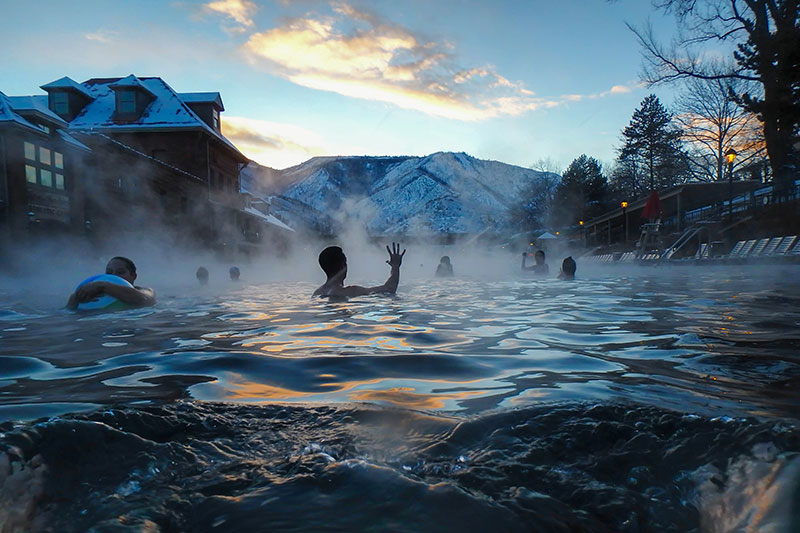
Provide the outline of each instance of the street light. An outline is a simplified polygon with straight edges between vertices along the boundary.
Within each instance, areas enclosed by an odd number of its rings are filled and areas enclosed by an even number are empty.
[[[627,243],[628,239],[628,224],[627,211],[628,201],[624,201],[620,203],[623,210],[624,221],[625,231],[625,243]]]
[[[732,184],[733,176],[732,172],[733,164],[735,159],[738,154],[733,148],[729,148],[724,155],[725,159],[728,164],[729,193],[729,225],[732,224],[733,217],[732,214],[733,192],[733,182]]]

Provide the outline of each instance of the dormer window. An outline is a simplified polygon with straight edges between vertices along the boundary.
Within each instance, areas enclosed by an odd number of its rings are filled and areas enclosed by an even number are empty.
[[[213,127],[216,131],[220,131],[219,115],[219,111],[217,109],[213,109],[212,112],[212,121]]]
[[[126,123],[137,121],[148,107],[151,102],[156,99],[156,95],[151,91],[137,78],[133,74],[110,84],[109,87],[115,92],[115,120]]]
[[[129,115],[136,114],[137,111],[136,106],[136,92],[133,90],[118,91],[118,105],[117,110],[119,114]]]
[[[57,114],[61,116],[66,116],[69,112],[69,96],[67,92],[63,91],[60,91],[51,93],[52,105],[51,109]]]
[[[88,103],[94,100],[92,93],[84,86],[77,83],[69,77],[65,77],[40,87],[48,93],[48,108],[63,119],[69,122],[75,118]]]

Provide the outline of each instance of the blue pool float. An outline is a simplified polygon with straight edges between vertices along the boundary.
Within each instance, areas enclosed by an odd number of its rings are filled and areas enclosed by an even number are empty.
[[[77,309],[82,310],[113,310],[126,308],[127,304],[113,297],[106,294],[102,294],[95,300],[87,302],[79,303]],[[118,276],[110,274],[100,274],[89,277],[77,285],[76,290],[85,284],[96,281],[102,281],[128,287],[134,287],[128,281]]]

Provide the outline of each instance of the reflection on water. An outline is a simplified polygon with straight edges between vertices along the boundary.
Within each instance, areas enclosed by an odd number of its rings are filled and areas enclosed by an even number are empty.
[[[542,402],[623,399],[693,412],[786,416],[798,412],[800,296],[800,283],[795,276],[769,280],[750,279],[751,273],[705,269],[669,271],[643,269],[622,275],[597,276],[570,282],[523,278],[489,281],[472,278],[407,282],[396,297],[371,296],[336,302],[310,298],[311,284],[244,286],[219,294],[166,295],[156,308],[85,316],[44,309],[7,308],[0,311],[0,409],[4,416],[29,418],[80,405],[103,405],[179,398],[255,402],[340,402],[363,401],[463,413]]]
[[[573,282],[522,278],[498,280],[456,279],[404,282],[397,297],[365,297],[339,302],[311,299],[312,284],[239,286],[226,293],[163,294],[156,308],[97,315],[76,315],[39,305],[24,305],[21,294],[0,293],[0,531],[556,531],[560,532],[723,531],[800,531],[800,432],[797,427],[800,406],[800,278],[793,269],[765,279],[757,269],[737,272],[715,269],[600,271]]]

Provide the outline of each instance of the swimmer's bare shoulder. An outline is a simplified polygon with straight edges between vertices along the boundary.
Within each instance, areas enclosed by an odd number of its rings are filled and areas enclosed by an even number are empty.
[[[328,286],[324,284],[314,291],[312,297],[351,297],[365,295],[383,291],[372,290],[378,288],[369,288],[358,286],[349,286],[345,287],[333,286]]]

